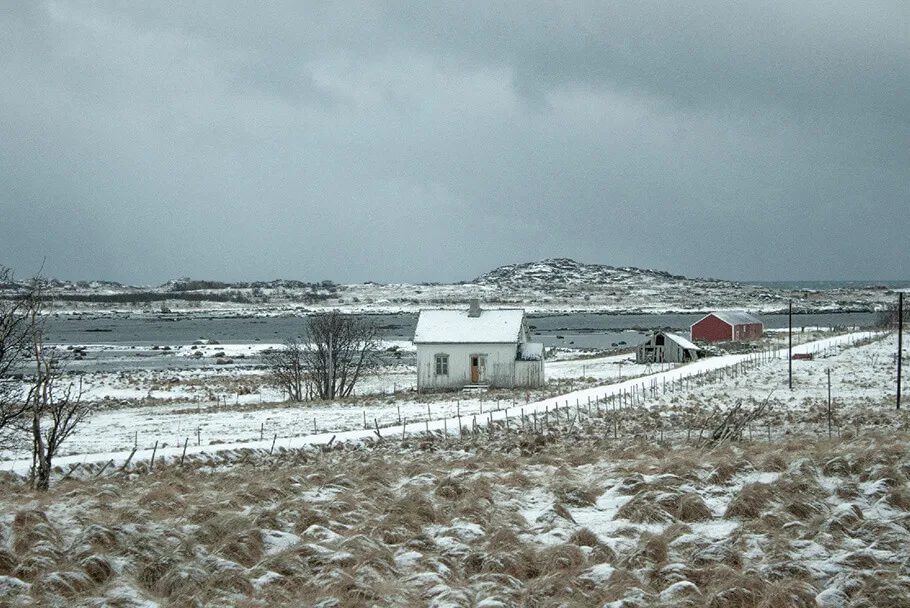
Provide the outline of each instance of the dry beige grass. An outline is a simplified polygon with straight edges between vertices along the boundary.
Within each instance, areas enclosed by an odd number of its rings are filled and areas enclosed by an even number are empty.
[[[68,480],[40,498],[2,477],[4,519],[0,517],[0,576],[14,576],[32,585],[0,599],[35,605],[131,605],[129,598],[146,598],[166,606],[227,605],[255,608],[274,605],[395,606],[600,606],[619,599],[631,606],[804,606],[824,589],[842,592],[850,606],[899,606],[909,596],[905,569],[910,557],[906,438],[866,437],[849,443],[801,441],[785,446],[749,442],[714,451],[652,445],[644,441],[608,442],[594,432],[563,437],[476,437],[464,442],[435,440],[434,451],[406,450],[391,441],[358,451],[265,454],[249,452],[189,459],[184,469],[162,464],[155,472]],[[712,536],[710,504],[723,510],[729,538]],[[527,522],[524,516],[553,506],[562,516]],[[742,483],[756,470],[776,480],[768,483]],[[525,457],[518,444],[526,439],[538,447]],[[826,554],[826,571],[806,564]],[[619,496],[624,502],[620,508],[604,507]],[[596,576],[612,571],[607,584]]]
[[[754,519],[761,515],[770,505],[776,494],[775,489],[772,485],[763,483],[748,483],[742,487],[738,493],[729,504],[724,514],[724,518],[737,518]]]

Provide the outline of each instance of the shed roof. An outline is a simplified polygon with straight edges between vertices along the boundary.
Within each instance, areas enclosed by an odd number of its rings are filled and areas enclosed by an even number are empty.
[[[467,310],[421,310],[419,315],[413,343],[519,343],[524,313],[522,309],[483,309],[479,316],[470,317]]]
[[[706,318],[713,315],[731,326],[755,324],[761,324],[762,322],[759,318],[745,311],[717,311],[707,315],[695,323],[700,322]]]
[[[702,350],[693,343],[687,339],[683,337],[676,334],[665,332],[665,336],[676,343],[682,348],[688,350],[692,349],[697,350]]]

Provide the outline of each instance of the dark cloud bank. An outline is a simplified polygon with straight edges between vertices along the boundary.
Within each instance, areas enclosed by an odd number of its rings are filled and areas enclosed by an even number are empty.
[[[277,278],[399,281],[466,280],[496,265],[555,256],[735,279],[907,279],[910,197],[910,6],[906,2],[521,2],[365,2],[236,4],[86,2],[6,3],[0,12],[0,262],[27,276],[42,265],[49,276],[156,284],[183,275],[229,280]]]

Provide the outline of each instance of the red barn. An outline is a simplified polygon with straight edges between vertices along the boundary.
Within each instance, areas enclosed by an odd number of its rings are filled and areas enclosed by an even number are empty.
[[[709,314],[691,326],[691,340],[702,340],[710,342],[735,341],[743,341],[761,338],[763,333],[763,326],[762,321],[753,315],[742,311],[722,311]]]

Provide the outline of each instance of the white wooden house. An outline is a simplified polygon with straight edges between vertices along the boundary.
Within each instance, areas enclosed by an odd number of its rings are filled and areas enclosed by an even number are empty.
[[[636,363],[686,362],[698,360],[700,349],[695,344],[679,335],[667,332],[656,332],[638,346],[636,353]]]
[[[543,344],[532,342],[522,309],[481,309],[477,302],[473,302],[469,310],[421,310],[413,340],[417,351],[418,391],[461,389],[468,386],[511,387],[535,387],[544,384]]]

